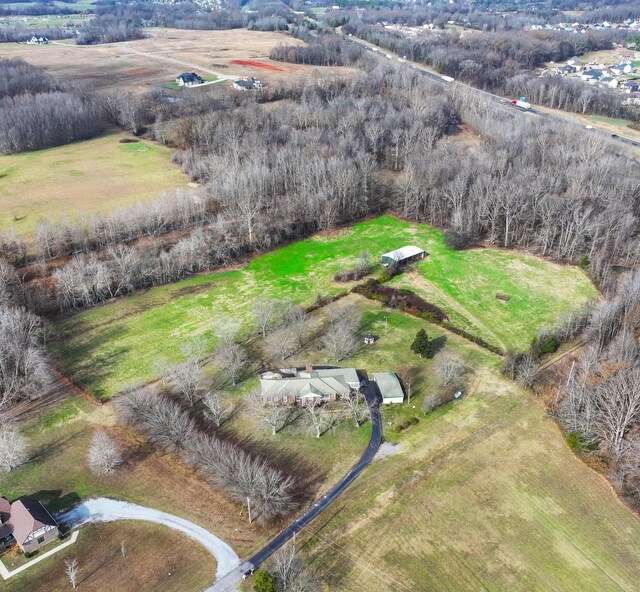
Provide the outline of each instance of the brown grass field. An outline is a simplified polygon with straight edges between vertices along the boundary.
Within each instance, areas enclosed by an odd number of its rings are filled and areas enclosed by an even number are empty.
[[[4,57],[21,58],[34,65],[42,67],[52,73],[92,82],[96,87],[105,89],[122,88],[141,92],[173,80],[182,71],[195,71],[204,76],[214,75],[231,79],[243,76],[254,75],[267,82],[273,84],[297,75],[318,76],[353,73],[355,69],[295,65],[268,60],[269,51],[280,43],[303,44],[284,33],[251,31],[244,29],[213,31],[191,31],[167,29],[149,29],[147,39],[97,46],[73,46],[70,41],[42,46],[34,46],[12,43],[0,44],[0,54]],[[282,71],[272,70],[270,66]]]
[[[0,589],[16,592],[47,592],[72,590],[65,572],[64,560],[78,559],[78,590],[85,592],[177,592],[200,592],[215,579],[215,559],[202,547],[185,536],[160,525],[130,521],[83,527],[76,543],[0,585]],[[125,541],[126,555],[122,557],[120,550],[121,541]]]
[[[400,452],[370,467],[338,503],[307,530],[307,537],[317,531],[317,536],[299,541],[312,553],[314,567],[328,583],[328,589],[344,592],[365,590],[411,592],[420,590],[455,592],[499,591],[520,592],[632,592],[637,591],[640,566],[640,519],[617,499],[609,483],[572,454],[553,420],[546,415],[541,401],[501,378],[494,370],[477,372],[470,392],[460,400],[441,408],[398,436],[387,431],[385,435],[398,443]]]
[[[188,177],[181,172],[178,166],[171,163],[171,149],[143,139],[136,143],[120,143],[125,133],[109,133],[93,139],[43,150],[12,155],[0,155],[0,230],[11,229],[21,236],[32,237],[41,218],[54,222],[64,217],[74,220],[80,215],[107,211],[156,198],[163,192],[188,187]]]

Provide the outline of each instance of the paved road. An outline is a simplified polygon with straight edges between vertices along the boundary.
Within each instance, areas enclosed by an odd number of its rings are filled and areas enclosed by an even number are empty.
[[[113,500],[105,498],[98,498],[80,504],[71,510],[58,517],[59,522],[70,528],[74,528],[86,523],[99,522],[107,522],[124,519],[129,520],[139,520],[161,524],[181,532],[202,545],[214,556],[217,562],[217,577],[221,577],[233,570],[239,565],[240,559],[229,545],[214,535],[198,525],[176,516],[150,508],[123,501]]]
[[[297,533],[310,523],[339,497],[355,480],[372,461],[380,446],[382,438],[382,422],[379,407],[382,400],[376,383],[367,380],[363,382],[362,388],[371,411],[372,432],[368,446],[360,459],[335,487],[325,495],[300,517],[273,539],[262,549],[237,568],[218,581],[204,592],[233,592],[237,590],[237,586],[239,581],[258,567]]]
[[[357,39],[343,35],[343,38],[349,43],[357,45],[383,59],[390,55],[394,59],[403,61],[407,66],[422,75],[441,84],[446,85],[451,83],[438,74],[427,69],[419,64],[404,61],[400,57],[386,49],[377,47]],[[525,113],[529,113],[533,115],[537,115],[548,120],[556,121],[563,124],[574,125],[584,129],[584,126],[571,120],[558,115],[534,108],[528,109],[523,109],[513,106],[513,108]],[[591,132],[612,140],[628,145],[636,147],[640,147],[640,142],[624,137],[608,133],[592,127]],[[468,85],[476,91],[492,99],[492,100],[508,106],[511,105],[511,100]],[[459,85],[464,83],[455,82]]]

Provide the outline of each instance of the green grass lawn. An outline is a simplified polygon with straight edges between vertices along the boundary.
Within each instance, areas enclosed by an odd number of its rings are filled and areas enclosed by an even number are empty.
[[[629,120],[620,118],[614,118],[602,116],[594,115],[588,115],[587,118],[595,122],[608,123],[616,125],[627,126],[630,122]]]
[[[352,285],[335,283],[332,279],[343,261],[347,267],[357,260],[361,251],[368,250],[374,257],[407,244],[416,244],[431,253],[426,261],[417,266],[420,274],[409,274],[396,280],[397,285],[409,285],[428,300],[442,306],[455,322],[497,345],[525,346],[540,328],[553,324],[559,314],[596,295],[596,291],[583,273],[576,268],[557,265],[517,252],[488,249],[456,252],[446,247],[439,232],[427,226],[407,223],[386,215],[337,232],[303,240],[258,257],[241,269],[195,277],[176,284],[156,288],[60,320],[53,325],[52,348],[64,370],[86,389],[99,397],[108,397],[124,388],[155,377],[154,362],[161,357],[176,363],[186,358],[181,348],[196,337],[204,338],[210,350],[215,346],[215,325],[221,319],[231,316],[243,321],[245,337],[255,331],[251,305],[259,296],[269,296],[309,305],[319,296],[332,296],[349,289]],[[497,290],[509,294],[512,300],[505,304],[494,297]]]
[[[372,465],[349,490],[335,510],[326,513],[299,536],[299,545],[311,554],[313,566],[331,590],[351,591],[374,590],[381,592],[425,590],[454,592],[486,590],[511,592],[552,591],[593,592],[637,590],[640,561],[640,519],[617,499],[607,482],[571,453],[554,422],[547,418],[541,403],[500,377],[494,370],[480,370],[476,391],[426,417],[396,437],[401,451]]]
[[[107,211],[156,198],[164,191],[187,187],[188,179],[171,161],[171,149],[142,139],[136,143],[125,144],[118,142],[128,135],[120,132],[106,134],[92,139],[54,148],[12,155],[0,155],[0,230],[10,229],[27,238],[33,237],[40,219],[56,221],[64,217],[76,220],[80,215]]]

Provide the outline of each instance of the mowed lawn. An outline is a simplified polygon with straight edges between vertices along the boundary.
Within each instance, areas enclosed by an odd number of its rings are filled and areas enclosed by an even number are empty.
[[[0,232],[4,229],[12,229],[19,235],[29,238],[33,236],[40,220],[45,219],[55,222],[65,217],[75,221],[82,215],[108,211],[158,197],[162,192],[187,187],[188,179],[171,160],[171,152],[169,148],[147,141],[123,144],[118,141],[128,136],[123,133],[110,133],[99,137],[63,146],[43,150],[12,155],[0,155]]]
[[[46,592],[72,590],[65,572],[65,560],[78,559],[78,589],[87,592],[140,592],[152,590],[156,592],[200,592],[215,580],[215,559],[202,547],[185,536],[160,525],[129,521],[83,527],[75,544],[32,567],[4,583],[4,589],[14,592]],[[120,546],[124,540],[126,555],[122,556]]]
[[[541,402],[499,377],[494,370],[481,371],[473,393],[442,408],[393,438],[399,441],[400,453],[375,463],[354,484],[338,506],[309,527],[298,540],[313,556],[313,565],[328,584],[328,589],[346,592],[364,590],[413,592],[419,590],[455,592],[486,590],[512,592],[550,591],[595,592],[637,591],[640,568],[640,519],[617,499],[608,482],[571,453],[552,419],[547,418]]]
[[[583,272],[574,268],[552,264],[521,253],[490,249],[456,252],[446,247],[439,232],[427,226],[408,223],[386,215],[336,232],[297,242],[254,259],[245,268],[195,277],[175,284],[156,288],[60,320],[53,325],[52,347],[63,370],[83,387],[97,396],[108,397],[122,389],[155,377],[154,363],[162,358],[174,364],[185,359],[184,346],[197,337],[203,338],[211,351],[215,346],[215,326],[224,317],[235,317],[243,323],[245,337],[257,331],[251,308],[258,297],[266,296],[309,305],[319,296],[331,296],[350,289],[353,284],[338,284],[332,278],[341,266],[353,265],[364,249],[377,259],[380,254],[408,244],[420,245],[430,253],[429,259],[417,266],[419,273],[411,273],[396,280],[397,285],[408,284],[428,300],[441,305],[456,324],[492,342],[525,347],[540,328],[552,325],[560,314],[595,296],[596,291]],[[506,303],[494,298],[497,290],[507,293],[512,299]]]

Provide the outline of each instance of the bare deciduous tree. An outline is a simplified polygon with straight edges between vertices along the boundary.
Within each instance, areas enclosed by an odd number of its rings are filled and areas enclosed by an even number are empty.
[[[443,351],[436,356],[434,362],[435,369],[442,381],[443,385],[447,386],[458,380],[462,374],[463,368],[459,358],[447,351]]]
[[[101,429],[93,434],[88,454],[88,461],[90,470],[94,473],[101,474],[108,474],[112,473],[121,465],[123,460],[117,445],[115,441],[103,431]]]
[[[299,343],[297,335],[294,329],[290,326],[286,326],[272,333],[267,337],[266,344],[267,350],[269,355],[283,361],[293,354],[299,347]]]
[[[267,331],[273,322],[279,307],[279,302],[278,300],[271,298],[264,297],[259,299],[254,303],[253,312],[261,331],[263,338],[267,336]]]
[[[27,459],[27,447],[25,439],[7,422],[0,422],[0,472],[8,472],[22,465]]]
[[[262,423],[267,424],[271,429],[271,434],[274,435],[281,429],[286,421],[291,415],[293,410],[286,402],[272,398],[263,397],[259,389],[257,389],[245,396],[245,403],[249,413],[258,419]]]
[[[320,584],[308,565],[297,552],[293,542],[289,542],[275,553],[271,560],[269,570],[276,580],[279,589],[283,592],[313,592],[319,589]]]
[[[327,418],[326,410],[323,405],[308,404],[302,407],[305,421],[316,438],[320,438],[322,431],[326,424]]]
[[[200,366],[199,361],[194,357],[192,357],[184,363],[171,367],[167,372],[163,378],[164,382],[174,391],[180,394],[191,407],[199,400],[202,389],[202,379],[200,373]]]
[[[363,394],[358,391],[351,391],[348,396],[345,397],[342,402],[347,413],[350,414],[355,423],[358,428],[370,417],[370,410]]]
[[[422,405],[422,411],[425,413],[430,413],[442,404],[442,400],[439,394],[428,394],[424,399]]]
[[[75,559],[65,560],[65,572],[73,589],[77,588],[78,574],[78,560],[74,558]]]
[[[209,390],[202,399],[205,409],[204,414],[208,419],[214,423],[216,427],[220,427],[224,420],[231,413],[231,408],[223,405],[221,392],[217,390]]]
[[[215,357],[217,362],[221,367],[222,371],[228,380],[235,386],[238,375],[247,364],[247,355],[245,349],[240,345],[236,343],[227,343],[216,348]]]

